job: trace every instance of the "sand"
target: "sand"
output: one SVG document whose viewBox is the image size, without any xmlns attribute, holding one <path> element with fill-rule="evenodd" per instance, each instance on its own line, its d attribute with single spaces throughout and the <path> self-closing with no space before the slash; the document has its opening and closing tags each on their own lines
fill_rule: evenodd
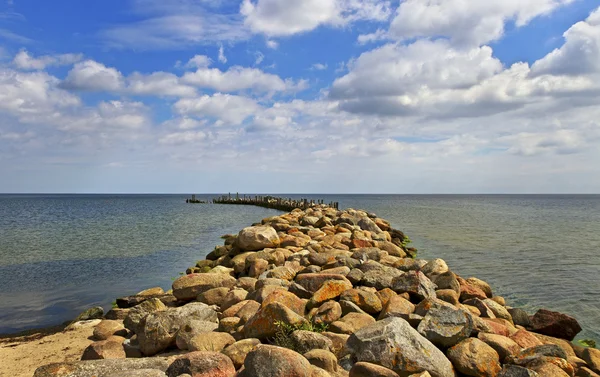
<svg viewBox="0 0 600 377">
<path fill-rule="evenodd" d="M 75 329 L 64 331 L 64 327 L 58 327 L 33 331 L 25 335 L 22 334 L 0 338 L 0 377 L 32 377 L 36 369 L 40 366 L 56 362 L 73 361 L 79 360 L 85 348 L 93 342 L 90 338 L 93 332 L 94 327 L 100 320 L 79 323 Z"/>
</svg>

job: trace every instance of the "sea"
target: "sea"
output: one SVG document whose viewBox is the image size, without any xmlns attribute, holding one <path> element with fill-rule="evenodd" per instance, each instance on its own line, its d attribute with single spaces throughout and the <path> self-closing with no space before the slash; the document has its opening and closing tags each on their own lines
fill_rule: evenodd
<svg viewBox="0 0 600 377">
<path fill-rule="evenodd" d="M 205 204 L 185 204 L 186 195 L 26 195 L 2 194 L 0 198 L 0 335 L 60 324 L 73 318 L 83 310 L 93 306 L 102 306 L 108 311 L 115 299 L 156 285 L 168 290 L 174 279 L 222 242 L 221 235 L 238 232 L 241 228 L 282 212 L 251 206 Z M 489 282 L 497 295 L 505 297 L 508 305 L 522 308 L 533 314 L 539 307 L 564 312 L 577 318 L 584 329 L 577 338 L 600 340 L 600 195 L 283 195 L 285 197 L 338 201 L 341 208 L 364 209 L 390 221 L 393 227 L 405 231 L 423 259 L 443 258 L 453 271 L 466 278 L 474 276 Z M 223 194 L 197 195 L 198 199 L 209 200 Z"/>
</svg>

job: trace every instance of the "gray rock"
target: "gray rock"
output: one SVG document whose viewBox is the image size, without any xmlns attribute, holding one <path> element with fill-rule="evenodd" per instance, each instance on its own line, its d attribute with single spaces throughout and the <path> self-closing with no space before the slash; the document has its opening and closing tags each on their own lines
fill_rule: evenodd
<svg viewBox="0 0 600 377">
<path fill-rule="evenodd" d="M 184 350 L 189 349 L 191 339 L 195 336 L 199 334 L 205 333 L 209 333 L 217 329 L 219 327 L 218 323 L 195 319 L 188 319 L 185 323 L 179 330 L 176 335 L 176 344 L 179 349 Z"/>
<path fill-rule="evenodd" d="M 437 285 L 438 289 L 451 289 L 460 294 L 460 284 L 456 276 L 453 272 L 449 271 L 439 275 L 433 276 L 432 281 Z"/>
<path fill-rule="evenodd" d="M 500 372 L 497 377 L 537 377 L 540 375 L 533 371 L 519 366 L 511 365 L 505 365 L 503 369 Z"/>
<path fill-rule="evenodd" d="M 443 353 L 429 341 L 412 328 L 408 322 L 398 317 L 390 317 L 360 329 L 349 338 L 347 345 L 353 356 L 356 360 L 378 364 L 392 370 L 401 375 L 428 371 L 432 377 L 455 377 L 452 365 Z"/>
<path fill-rule="evenodd" d="M 507 309 L 512 318 L 515 325 L 519 325 L 528 328 L 531 326 L 530 318 L 527 312 L 519 308 L 511 308 Z"/>
<path fill-rule="evenodd" d="M 366 230 L 377 234 L 382 232 L 382 230 L 378 227 L 374 221 L 368 218 L 362 218 L 358 221 L 358 225 L 362 230 Z"/>
<path fill-rule="evenodd" d="M 321 349 L 331 351 L 333 348 L 333 342 L 327 337 L 318 333 L 309 331 L 300 330 L 296 330 L 291 334 L 291 338 L 294 345 L 294 349 L 298 352 L 302 354 L 314 349 Z"/>
<path fill-rule="evenodd" d="M 446 263 L 443 259 L 436 259 L 429 261 L 421 270 L 426 276 L 430 277 L 433 275 L 439 275 L 445 273 L 449 271 L 449 269 Z"/>
<path fill-rule="evenodd" d="M 36 369 L 33 377 L 95 377 L 109 375 L 116 373 L 120 373 L 123 371 L 148 370 L 149 369 L 153 370 L 166 371 L 172 361 L 172 358 L 154 357 L 155 358 L 131 359 L 119 359 L 97 360 L 78 362 L 72 362 L 56 363 L 43 366 Z"/>
<path fill-rule="evenodd" d="M 103 375 L 102 377 L 168 377 L 163 371 L 155 369 L 141 369 L 139 370 L 127 370 Z"/>
<path fill-rule="evenodd" d="M 511 322 L 512 323 L 513 321 L 511 316 L 507 309 L 503 306 L 491 299 L 485 299 L 483 301 L 488 308 L 492 311 L 497 318 L 500 318 L 505 319 Z"/>
<path fill-rule="evenodd" d="M 124 321 L 124 326 L 128 329 L 136 333 L 139 331 L 138 327 L 141 320 L 149 314 L 152 313 L 166 310 L 167 308 L 159 299 L 154 298 L 147 300 L 130 309 L 128 314 Z"/>
<path fill-rule="evenodd" d="M 473 321 L 471 315 L 460 309 L 445 307 L 430 309 L 427 314 L 420 323 L 417 330 L 423 336 L 436 345 L 443 347 L 451 347 L 464 339 L 468 338 L 473 330 Z"/>
<path fill-rule="evenodd" d="M 233 377 L 235 374 L 235 368 L 233 363 L 229 357 L 219 352 L 198 351 L 189 353 L 177 358 L 169 367 L 165 373 L 170 377 L 177 377 L 183 374 L 187 374 L 198 377 Z"/>
<path fill-rule="evenodd" d="M 150 356 L 154 355 L 167 348 L 176 344 L 176 333 L 191 319 L 195 319 L 218 323 L 217 313 L 214 309 L 204 304 L 196 302 L 197 303 L 191 303 L 179 308 L 175 308 L 164 311 L 155 312 L 145 317 L 139 325 L 138 341 L 140 345 L 140 349 L 145 355 Z"/>
<path fill-rule="evenodd" d="M 435 291 L 437 287 L 426 275 L 418 271 L 410 271 L 403 275 L 395 278 L 394 278 L 391 288 L 398 293 L 408 292 L 411 296 L 415 296 L 420 299 L 432 298 L 436 297 Z"/>
</svg>

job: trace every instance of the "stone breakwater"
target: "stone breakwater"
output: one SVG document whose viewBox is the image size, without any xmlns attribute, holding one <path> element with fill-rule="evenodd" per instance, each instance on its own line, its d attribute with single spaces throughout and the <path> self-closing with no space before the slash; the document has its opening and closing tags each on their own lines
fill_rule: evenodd
<svg viewBox="0 0 600 377">
<path fill-rule="evenodd" d="M 316 206 L 268 218 L 233 235 L 224 235 L 224 242 L 174 282 L 170 292 L 155 287 L 117 301 L 118 307 L 108 312 L 94 330 L 95 341 L 84 351 L 81 362 L 52 364 L 38 368 L 33 377 L 60 376 L 85 377 L 183 376 L 250 377 L 408 377 L 446 377 L 597 376 L 600 371 L 600 351 L 575 345 L 571 341 L 581 329 L 575 318 L 545 309 L 532 315 L 506 304 L 503 298 L 495 295 L 489 284 L 475 277 L 463 278 L 452 272 L 442 259 L 419 260 L 402 232 L 392 228 L 387 221 L 367 212 Z"/>
</svg>

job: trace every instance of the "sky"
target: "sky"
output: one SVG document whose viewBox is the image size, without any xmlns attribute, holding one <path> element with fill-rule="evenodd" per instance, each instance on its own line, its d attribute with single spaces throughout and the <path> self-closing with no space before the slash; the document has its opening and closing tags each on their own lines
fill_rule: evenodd
<svg viewBox="0 0 600 377">
<path fill-rule="evenodd" d="M 230 192 L 259 193 L 600 193 L 600 10 L 598 0 L 109 0 L 95 1 L 0 0 L 0 193 L 207 193 Z"/>
</svg>

